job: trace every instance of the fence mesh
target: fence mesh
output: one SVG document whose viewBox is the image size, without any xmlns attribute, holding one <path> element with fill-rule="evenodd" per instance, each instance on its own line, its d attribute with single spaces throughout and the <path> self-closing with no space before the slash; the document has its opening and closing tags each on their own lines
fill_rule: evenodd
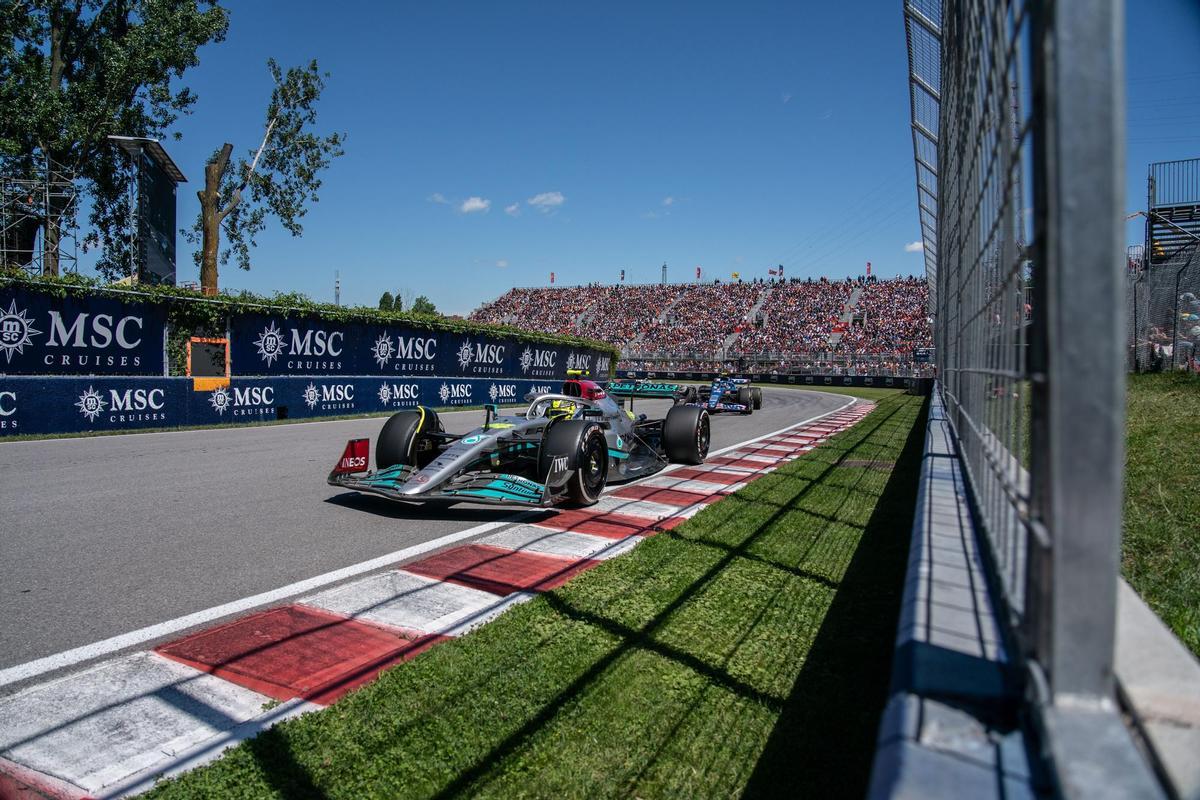
<svg viewBox="0 0 1200 800">
<path fill-rule="evenodd" d="M 937 235 L 937 351 L 945 404 L 959 436 L 961 452 L 976 495 L 977 506 L 1011 611 L 1019 619 L 1024 612 L 1030 483 L 1028 474 L 1030 402 L 1028 331 L 1036 310 L 1027 301 L 1032 270 L 1026 243 L 1031 242 L 1029 179 L 1032 150 L 1027 98 L 1020 91 L 1028 84 L 1030 23 L 1024 2 L 946 0 L 943 11 L 940 123 L 937 145 L 940 183 Z"/>
<path fill-rule="evenodd" d="M 1192 244 L 1180 247 L 1151 261 L 1142 257 L 1141 248 L 1130 248 L 1130 267 L 1127 295 L 1129 310 L 1129 368 L 1138 371 L 1154 371 L 1176 369 L 1200 371 L 1200 246 Z"/>
</svg>

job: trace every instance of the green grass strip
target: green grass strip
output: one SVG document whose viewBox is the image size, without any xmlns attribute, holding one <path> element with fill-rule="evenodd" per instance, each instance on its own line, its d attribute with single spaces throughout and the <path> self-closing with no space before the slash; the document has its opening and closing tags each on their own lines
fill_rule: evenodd
<svg viewBox="0 0 1200 800">
<path fill-rule="evenodd" d="M 1200 657 L 1200 413 L 1200 377 L 1179 373 L 1129 375 L 1128 391 L 1123 554 L 1123 572 L 1128 581 L 1193 653 Z"/>
<path fill-rule="evenodd" d="M 923 435 L 923 399 L 893 393 L 855 427 L 703 512 L 673 531 L 653 536 L 627 555 L 606 563 L 461 639 L 442 644 L 323 711 L 285 722 L 227 753 L 221 760 L 156 787 L 152 798 L 640 797 L 863 796 L 873 754 L 878 718 L 884 703 L 911 526 Z"/>
</svg>

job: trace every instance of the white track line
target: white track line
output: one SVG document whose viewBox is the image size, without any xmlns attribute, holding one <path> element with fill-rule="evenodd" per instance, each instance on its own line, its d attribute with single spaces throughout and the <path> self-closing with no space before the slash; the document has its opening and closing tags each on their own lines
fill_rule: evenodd
<svg viewBox="0 0 1200 800">
<path fill-rule="evenodd" d="M 0 670 L 0 687 L 26 680 L 56 670 L 68 667 L 216 620 L 304 593 L 308 593 L 327 585 L 379 569 L 510 524 L 529 521 L 544 510 L 522 511 L 510 516 L 453 533 L 375 558 L 271 590 L 96 642 Z M 837 397 L 846 397 L 848 402 L 837 408 L 771 432 L 710 453 L 709 457 L 719 455 L 842 411 L 855 403 L 858 399 L 841 394 Z M 662 475 L 685 465 L 673 465 L 655 474 Z M 635 485 L 636 481 L 621 486 Z"/>
</svg>

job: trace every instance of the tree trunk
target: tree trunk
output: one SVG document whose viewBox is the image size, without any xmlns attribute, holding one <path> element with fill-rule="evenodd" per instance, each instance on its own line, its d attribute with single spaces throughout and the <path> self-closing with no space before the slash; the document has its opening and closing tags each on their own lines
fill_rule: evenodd
<svg viewBox="0 0 1200 800">
<path fill-rule="evenodd" d="M 232 150 L 232 145 L 226 142 L 217 156 L 205 166 L 205 188 L 197 193 L 201 205 L 202 221 L 202 253 L 200 277 L 201 289 L 204 294 L 216 294 L 218 290 L 218 263 L 220 232 L 222 217 L 220 199 L 220 184 Z"/>
</svg>

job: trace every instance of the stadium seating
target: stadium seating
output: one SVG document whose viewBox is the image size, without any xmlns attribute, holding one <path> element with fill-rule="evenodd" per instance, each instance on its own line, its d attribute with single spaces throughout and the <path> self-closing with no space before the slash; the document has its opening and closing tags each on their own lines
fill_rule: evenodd
<svg viewBox="0 0 1200 800">
<path fill-rule="evenodd" d="M 836 373 L 920 374 L 927 368 L 912 364 L 913 348 L 932 346 L 926 308 L 928 289 L 923 278 L 800 280 L 631 285 L 591 285 L 563 287 L 515 288 L 471 313 L 471 320 L 510 325 L 525 329 L 598 338 L 619 346 L 626 356 L 623 368 L 717 369 L 722 367 L 741 368 L 751 363 L 762 369 L 819 370 Z"/>
</svg>

